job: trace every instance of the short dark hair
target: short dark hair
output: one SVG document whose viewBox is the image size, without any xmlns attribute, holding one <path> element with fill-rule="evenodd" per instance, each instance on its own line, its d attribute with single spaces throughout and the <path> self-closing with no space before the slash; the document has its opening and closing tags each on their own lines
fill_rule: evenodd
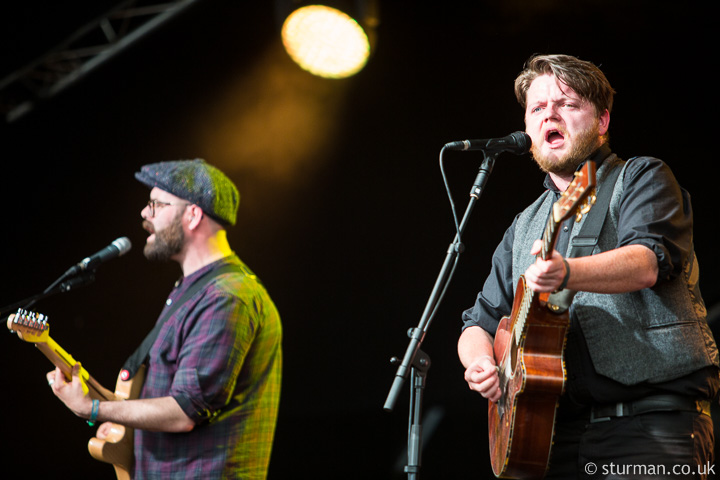
<svg viewBox="0 0 720 480">
<path fill-rule="evenodd" d="M 520 104 L 525 110 L 526 106 L 527 92 L 533 80 L 542 75 L 550 74 L 574 90 L 580 97 L 589 101 L 595 106 L 598 116 L 606 110 L 611 113 L 615 92 L 603 72 L 596 66 L 590 62 L 582 60 L 570 55 L 536 55 L 531 56 L 525 64 L 523 71 L 519 74 L 515 81 L 515 94 Z"/>
</svg>

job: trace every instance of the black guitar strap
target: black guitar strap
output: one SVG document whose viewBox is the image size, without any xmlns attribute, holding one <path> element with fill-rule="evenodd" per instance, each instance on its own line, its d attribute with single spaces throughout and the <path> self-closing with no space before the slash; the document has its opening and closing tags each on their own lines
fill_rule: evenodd
<svg viewBox="0 0 720 480">
<path fill-rule="evenodd" d="M 594 248 L 598 242 L 601 230 L 606 218 L 609 209 L 609 205 L 619 173 L 622 169 L 622 164 L 618 164 L 613 167 L 611 171 L 607 174 L 604 184 L 607 187 L 602 189 L 596 199 L 595 204 L 588 213 L 584 223 L 578 235 L 572 239 L 571 248 L 568 258 L 587 256 L 592 254 Z M 568 289 L 564 289 L 550 295 L 547 302 L 553 306 L 553 310 L 557 313 L 564 313 L 570 306 L 574 297 L 577 292 Z"/>
<path fill-rule="evenodd" d="M 596 199 L 595 205 L 591 209 L 578 235 L 572 239 L 570 257 L 578 257 L 591 255 L 594 248 L 597 244 L 602 227 L 606 218 L 615 183 L 622 168 L 622 164 L 618 164 L 608 173 L 604 182 L 605 188 L 600 191 Z"/>
<path fill-rule="evenodd" d="M 245 273 L 247 272 L 241 265 L 223 265 L 205 273 L 199 278 L 195 282 L 183 295 L 168 308 L 157 322 L 155 326 L 132 355 L 126 361 L 121 372 L 121 376 L 122 380 L 128 380 L 134 377 L 141 366 L 146 362 L 149 352 L 165 322 L 173 315 L 178 308 L 190 299 L 213 279 L 222 274 L 235 271 Z"/>
</svg>

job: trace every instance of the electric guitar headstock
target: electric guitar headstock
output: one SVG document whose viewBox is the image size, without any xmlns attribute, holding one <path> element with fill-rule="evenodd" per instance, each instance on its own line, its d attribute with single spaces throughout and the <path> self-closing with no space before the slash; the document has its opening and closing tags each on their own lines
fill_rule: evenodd
<svg viewBox="0 0 720 480">
<path fill-rule="evenodd" d="M 23 309 L 19 309 L 17 313 L 9 316 L 7 324 L 9 330 L 17 333 L 18 337 L 27 342 L 37 344 L 49 342 L 49 331 L 50 327 L 48 321 L 48 317 L 40 313 L 32 312 Z"/>
<path fill-rule="evenodd" d="M 49 333 L 50 327 L 46 315 L 19 309 L 17 313 L 9 316 L 7 323 L 9 330 L 17 333 L 18 337 L 29 343 L 35 344 L 50 361 L 61 369 L 67 380 L 71 380 L 73 366 L 78 362 L 50 337 Z M 89 393 L 88 381 L 92 383 L 93 390 L 90 395 L 94 398 L 109 398 L 106 393 L 106 389 L 98 384 L 83 367 L 79 367 L 79 375 L 84 393 Z"/>
</svg>

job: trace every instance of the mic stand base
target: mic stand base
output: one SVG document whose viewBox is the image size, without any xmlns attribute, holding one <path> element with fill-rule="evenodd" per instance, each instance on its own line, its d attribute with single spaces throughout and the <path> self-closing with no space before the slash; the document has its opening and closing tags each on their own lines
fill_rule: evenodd
<svg viewBox="0 0 720 480">
<path fill-rule="evenodd" d="M 431 363 L 428 355 L 421 350 L 418 350 L 411 372 L 411 377 L 412 388 L 410 394 L 409 422 L 408 437 L 408 462 L 404 470 L 408 475 L 408 479 L 413 480 L 418 479 L 421 465 L 422 449 L 422 407 L 423 393 L 426 383 L 426 377 Z"/>
</svg>

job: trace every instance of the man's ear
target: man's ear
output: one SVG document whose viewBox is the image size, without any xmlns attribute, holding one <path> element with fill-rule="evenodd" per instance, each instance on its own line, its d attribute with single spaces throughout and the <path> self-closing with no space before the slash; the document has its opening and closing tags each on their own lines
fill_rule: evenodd
<svg viewBox="0 0 720 480">
<path fill-rule="evenodd" d="M 610 120 L 610 113 L 606 108 L 603 113 L 598 117 L 599 123 L 599 131 L 600 137 L 604 135 L 608 132 Z"/>
<path fill-rule="evenodd" d="M 188 221 L 188 229 L 193 230 L 199 226 L 204 214 L 201 208 L 194 204 L 187 206 L 186 213 Z"/>
</svg>

